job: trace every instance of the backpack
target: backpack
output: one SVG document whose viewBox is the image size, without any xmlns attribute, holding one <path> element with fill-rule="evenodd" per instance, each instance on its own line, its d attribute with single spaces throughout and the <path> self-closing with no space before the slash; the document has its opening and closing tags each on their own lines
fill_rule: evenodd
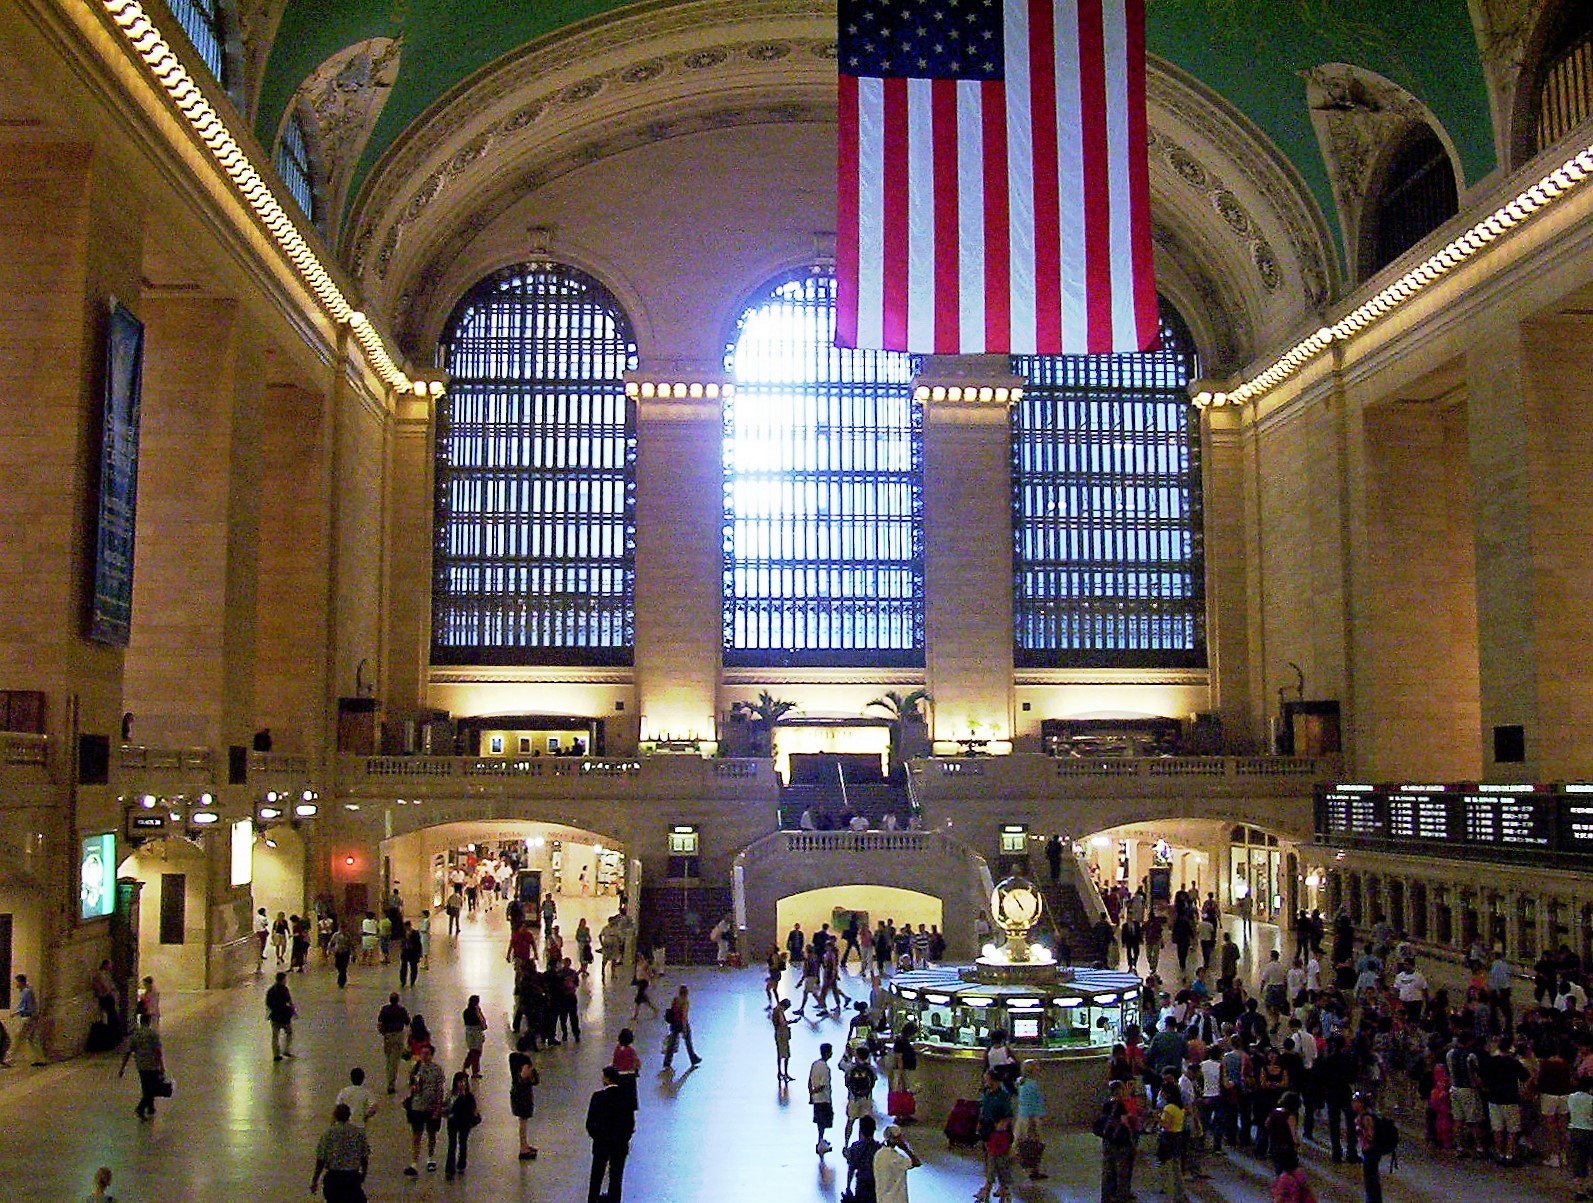
<svg viewBox="0 0 1593 1203">
<path fill-rule="evenodd" d="M 1400 1134 L 1397 1124 L 1390 1118 L 1379 1115 L 1373 1115 L 1373 1135 L 1372 1150 L 1375 1155 L 1388 1157 L 1392 1168 L 1397 1168 L 1398 1160 L 1397 1156 Z"/>
<path fill-rule="evenodd" d="M 677 1006 L 672 1001 L 665 1013 L 665 1018 L 671 1033 L 679 1033 L 684 1029 Z"/>
<path fill-rule="evenodd" d="M 874 1075 L 870 1068 L 862 1064 L 856 1064 L 847 1070 L 845 1080 L 848 1092 L 855 1097 L 861 1097 L 871 1092 L 874 1084 Z"/>
</svg>

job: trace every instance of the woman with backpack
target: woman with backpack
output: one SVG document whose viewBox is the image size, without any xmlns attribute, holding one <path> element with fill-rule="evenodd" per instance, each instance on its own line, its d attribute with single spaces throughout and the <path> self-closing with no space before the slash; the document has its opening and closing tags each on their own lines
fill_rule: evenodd
<svg viewBox="0 0 1593 1203">
<path fill-rule="evenodd" d="M 1393 1152 L 1389 1130 L 1394 1128 L 1392 1121 L 1377 1115 L 1370 1097 L 1358 1092 L 1352 1099 L 1362 1170 L 1365 1203 L 1384 1203 L 1381 1182 L 1381 1159 Z"/>
</svg>

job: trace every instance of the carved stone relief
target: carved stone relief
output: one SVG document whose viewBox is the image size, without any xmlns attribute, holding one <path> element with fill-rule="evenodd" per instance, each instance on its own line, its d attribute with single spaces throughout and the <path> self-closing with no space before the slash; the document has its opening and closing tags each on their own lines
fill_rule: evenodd
<svg viewBox="0 0 1593 1203">
<path fill-rule="evenodd" d="M 1147 96 L 1153 110 L 1161 107 L 1208 142 L 1242 177 L 1245 184 L 1263 199 L 1269 212 L 1282 228 L 1308 304 L 1319 306 L 1335 294 L 1338 280 L 1337 261 L 1329 233 L 1303 182 L 1277 151 L 1247 131 L 1242 119 L 1223 119 L 1218 116 L 1228 104 L 1221 97 L 1171 64 L 1157 60 L 1147 80 Z M 1194 187 L 1210 193 L 1207 183 L 1197 181 L 1200 167 L 1186 151 L 1168 162 Z M 1252 251 L 1257 270 L 1268 276 L 1279 262 L 1275 248 L 1268 245 L 1266 252 Z"/>
<path fill-rule="evenodd" d="M 242 100 L 245 115 L 252 125 L 258 114 L 258 100 L 266 65 L 287 0 L 237 0 L 236 15 L 242 58 Z"/>
<path fill-rule="evenodd" d="M 402 39 L 377 37 L 348 46 L 322 63 L 303 83 L 295 97 L 313 113 L 311 134 L 318 151 L 324 202 L 334 228 L 341 215 L 352 176 L 396 80 L 401 65 Z"/>
<path fill-rule="evenodd" d="M 1328 170 L 1346 248 L 1353 262 L 1360 244 L 1368 194 L 1385 153 L 1411 125 L 1428 124 L 1442 140 L 1445 134 L 1428 108 L 1403 88 L 1380 75 L 1346 63 L 1329 63 L 1304 71 L 1308 108 Z M 1455 178 L 1461 178 L 1457 161 Z"/>
<path fill-rule="evenodd" d="M 1528 54 L 1532 36 L 1552 0 L 1471 0 L 1470 7 L 1482 65 L 1487 84 L 1496 137 L 1496 146 L 1501 162 L 1509 162 L 1509 144 L 1515 100 Z"/>
</svg>

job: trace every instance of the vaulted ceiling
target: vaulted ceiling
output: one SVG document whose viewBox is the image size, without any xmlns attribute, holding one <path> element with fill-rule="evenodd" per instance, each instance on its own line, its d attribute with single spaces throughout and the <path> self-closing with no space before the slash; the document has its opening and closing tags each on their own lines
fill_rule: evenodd
<svg viewBox="0 0 1593 1203">
<path fill-rule="evenodd" d="M 1454 147 L 1466 183 L 1474 183 L 1495 168 L 1497 155 L 1489 91 L 1467 0 L 1148 0 L 1149 50 L 1215 91 L 1248 118 L 1293 166 L 1327 217 L 1335 212 L 1333 185 L 1309 112 L 1305 73 L 1326 63 L 1346 63 L 1385 77 L 1424 104 Z M 390 92 L 341 195 L 350 202 L 383 155 L 399 141 L 422 136 L 442 101 L 500 58 L 578 27 L 600 35 L 604 18 L 623 10 L 629 17 L 650 10 L 688 11 L 697 0 L 649 0 L 628 5 L 612 0 L 286 0 L 258 86 L 257 129 L 270 146 L 292 96 L 318 68 L 354 44 L 375 38 L 399 39 L 401 50 Z M 817 4 L 814 13 L 833 12 L 833 5 Z M 1485 7 L 1508 6 L 1508 0 L 1489 0 Z"/>
</svg>

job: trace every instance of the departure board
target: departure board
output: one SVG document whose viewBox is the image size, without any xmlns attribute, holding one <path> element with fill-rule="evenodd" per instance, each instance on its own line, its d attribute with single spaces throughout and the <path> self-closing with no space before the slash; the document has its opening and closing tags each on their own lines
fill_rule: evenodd
<svg viewBox="0 0 1593 1203">
<path fill-rule="evenodd" d="M 1325 784 L 1317 789 L 1317 834 L 1322 843 L 1423 855 L 1444 854 L 1482 860 L 1593 866 L 1593 783 L 1499 785 L 1474 783 L 1430 784 Z"/>
</svg>

